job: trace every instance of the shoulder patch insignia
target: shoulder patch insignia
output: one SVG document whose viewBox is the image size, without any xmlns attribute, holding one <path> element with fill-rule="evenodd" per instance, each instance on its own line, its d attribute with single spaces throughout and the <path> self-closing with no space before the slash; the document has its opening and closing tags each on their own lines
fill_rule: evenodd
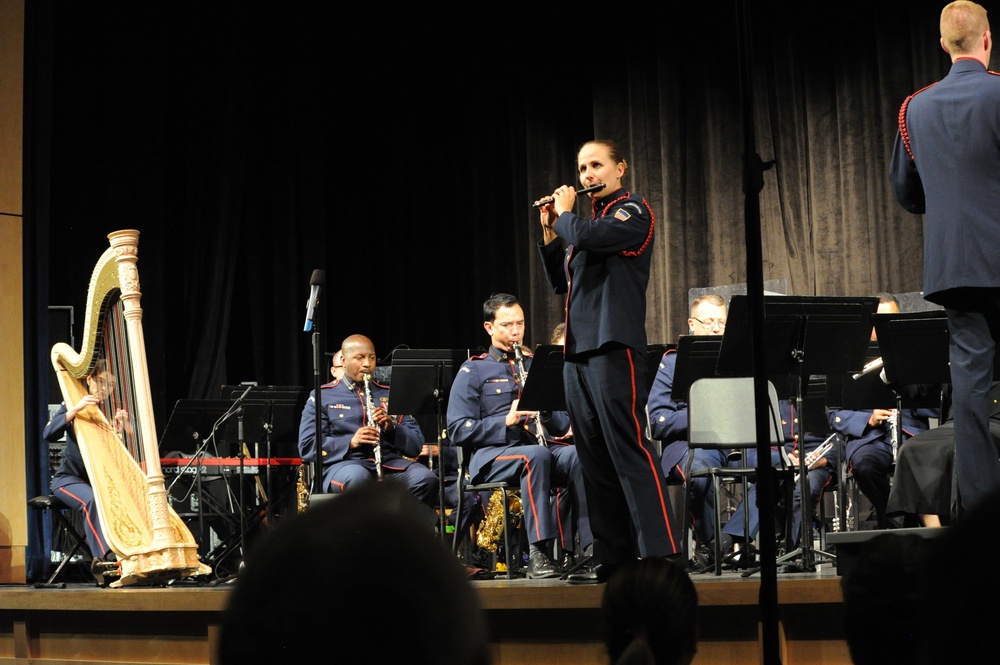
<svg viewBox="0 0 1000 665">
<path fill-rule="evenodd" d="M 631 217 L 630 213 L 626 210 L 622 208 L 617 210 L 614 215 L 614 218 L 620 221 L 627 221 Z"/>
</svg>

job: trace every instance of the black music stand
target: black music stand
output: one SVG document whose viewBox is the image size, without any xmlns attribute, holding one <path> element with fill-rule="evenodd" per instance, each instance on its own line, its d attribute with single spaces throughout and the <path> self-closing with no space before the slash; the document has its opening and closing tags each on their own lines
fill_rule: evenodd
<svg viewBox="0 0 1000 665">
<path fill-rule="evenodd" d="M 677 349 L 677 357 L 671 389 L 671 400 L 675 403 L 686 402 L 691 384 L 699 378 L 708 378 L 720 376 L 717 371 L 718 362 L 724 336 L 718 335 L 682 335 L 678 338 Z"/>
<path fill-rule="evenodd" d="M 660 363 L 665 353 L 669 350 L 677 348 L 677 344 L 669 343 L 671 344 L 648 344 L 646 353 L 647 367 L 647 377 L 646 396 L 648 396 L 656 377 Z"/>
<path fill-rule="evenodd" d="M 518 409 L 525 411 L 566 411 L 566 405 L 563 378 L 564 351 L 562 345 L 549 345 L 538 345 L 534 351 L 531 363 L 519 398 Z"/>
<path fill-rule="evenodd" d="M 398 349 L 393 352 L 391 361 L 392 379 L 387 405 L 395 415 L 407 414 L 415 417 L 434 414 L 436 418 L 436 431 L 439 456 L 438 465 L 439 491 L 439 533 L 443 542 L 447 542 L 444 460 L 443 452 L 445 424 L 445 405 L 456 372 L 469 356 L 468 349 Z M 433 464 L 433 456 L 428 456 L 429 464 Z"/>
<path fill-rule="evenodd" d="M 180 479 L 187 476 L 187 468 L 194 468 L 194 478 L 188 492 L 197 491 L 199 500 L 197 508 L 198 532 L 203 538 L 205 533 L 205 504 L 227 520 L 227 525 L 232 526 L 233 516 L 223 512 L 224 506 L 204 490 L 204 476 L 202 460 L 207 457 L 229 457 L 227 430 L 231 418 L 239 409 L 238 403 L 231 400 L 207 400 L 183 399 L 177 401 L 159 441 L 160 457 L 177 455 L 188 459 L 187 463 L 177 468 L 176 476 L 167 487 L 168 497 Z M 242 534 L 245 528 L 241 509 L 238 531 Z M 215 571 L 218 563 L 211 560 L 214 555 L 210 553 L 206 556 Z M 187 501 L 186 495 L 179 500 Z"/>
<path fill-rule="evenodd" d="M 526 411 L 549 411 L 566 410 L 563 378 L 564 350 L 563 345 L 543 344 L 536 346 L 519 401 L 519 409 Z M 659 363 L 664 353 L 676 345 L 666 344 L 649 344 L 646 351 L 647 377 L 646 395 L 652 387 Z"/>
<path fill-rule="evenodd" d="M 907 407 L 942 408 L 942 398 L 941 385 L 951 383 L 949 336 L 947 319 L 943 309 L 911 313 L 890 313 L 876 314 L 874 318 L 875 329 L 878 336 L 886 382 L 895 395 L 894 409 L 902 409 L 905 397 Z M 902 443 L 902 428 L 897 426 L 893 443 L 894 459 L 898 448 Z M 996 361 L 993 375 L 998 376 Z M 935 390 L 927 390 L 927 386 L 935 386 Z"/>
<path fill-rule="evenodd" d="M 284 386 L 244 384 L 240 385 L 222 385 L 220 393 L 223 398 L 236 399 L 244 394 L 245 439 L 253 451 L 252 457 L 259 458 L 260 442 L 264 443 L 264 456 L 267 460 L 265 475 L 266 494 L 264 498 L 268 523 L 274 516 L 272 458 L 298 458 L 298 431 L 303 409 L 309 393 L 308 389 L 300 386 Z"/>
<path fill-rule="evenodd" d="M 167 452 L 175 451 L 184 454 L 205 454 L 208 446 L 212 446 L 211 453 L 215 456 L 220 456 L 220 451 L 215 436 L 219 423 L 232 405 L 231 400 L 210 400 L 182 399 L 177 401 L 159 440 L 159 446 L 162 456 Z"/>
<path fill-rule="evenodd" d="M 814 557 L 818 555 L 835 561 L 835 555 L 812 549 L 811 503 L 808 490 L 808 474 L 805 465 L 804 436 L 814 431 L 812 424 L 806 420 L 803 406 L 811 375 L 829 375 L 855 370 L 863 365 L 872 329 L 872 320 L 879 302 L 878 297 L 764 296 L 764 320 L 765 374 L 795 377 L 795 400 L 802 440 L 799 458 L 800 490 L 802 518 L 799 547 L 777 559 L 776 564 L 802 557 L 798 570 L 815 571 Z M 734 376 L 752 375 L 749 303 L 746 296 L 734 295 L 731 301 L 718 366 L 719 372 Z M 764 464 L 770 456 L 758 454 L 758 464 Z"/>
<path fill-rule="evenodd" d="M 921 384 L 943 384 L 951 382 L 949 358 L 949 333 L 946 315 L 942 309 L 910 313 L 880 313 L 873 317 L 886 376 L 890 385 L 901 386 Z M 994 363 L 994 375 L 998 374 L 997 370 L 1000 358 Z M 914 359 L 920 360 L 915 364 Z"/>
</svg>

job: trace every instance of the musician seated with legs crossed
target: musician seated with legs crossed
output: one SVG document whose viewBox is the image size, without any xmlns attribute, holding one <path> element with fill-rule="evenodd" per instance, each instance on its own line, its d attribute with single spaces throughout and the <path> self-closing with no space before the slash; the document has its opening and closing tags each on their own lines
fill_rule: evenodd
<svg viewBox="0 0 1000 665">
<path fill-rule="evenodd" d="M 322 438 L 321 453 L 324 493 L 338 493 L 348 491 L 355 485 L 382 479 L 404 482 L 415 497 L 434 508 L 439 501 L 439 480 L 435 472 L 415 460 L 420 454 L 425 438 L 417 421 L 411 415 L 391 415 L 387 413 L 389 387 L 373 382 L 371 375 L 377 363 L 373 342 L 362 334 L 348 336 L 342 343 L 343 377 L 321 387 L 320 412 Z M 316 459 L 316 423 L 317 401 L 314 389 L 306 402 L 300 422 L 298 445 L 303 462 L 313 463 Z M 331 368 L 332 373 L 340 368 Z"/>
<path fill-rule="evenodd" d="M 555 485 L 570 488 L 575 507 L 576 521 L 581 546 L 585 552 L 593 542 L 583 485 L 582 470 L 576 448 L 565 439 L 571 427 L 567 413 L 559 411 L 547 414 L 517 410 L 523 379 L 518 365 L 523 365 L 525 376 L 532 357 L 520 348 L 525 326 L 523 308 L 512 294 L 494 294 L 484 304 L 484 326 L 491 339 L 489 352 L 463 362 L 452 384 L 447 411 L 447 431 L 451 442 L 467 450 L 474 449 L 469 466 L 472 483 L 507 481 L 520 488 L 529 548 L 528 578 L 539 579 L 560 576 L 560 568 L 547 556 L 559 530 L 550 505 L 550 491 Z"/>
</svg>

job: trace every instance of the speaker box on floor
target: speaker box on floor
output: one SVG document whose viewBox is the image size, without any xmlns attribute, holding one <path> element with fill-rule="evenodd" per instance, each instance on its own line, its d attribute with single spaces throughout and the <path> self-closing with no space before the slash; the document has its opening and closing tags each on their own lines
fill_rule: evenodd
<svg viewBox="0 0 1000 665">
<path fill-rule="evenodd" d="M 854 531 L 836 532 L 828 533 L 826 537 L 827 545 L 836 545 L 836 568 L 838 576 L 842 576 L 848 573 L 867 545 L 874 539 L 882 536 L 889 537 L 897 537 L 907 535 L 915 535 L 925 538 L 938 538 L 948 531 L 946 526 L 939 528 L 908 528 Z"/>
</svg>

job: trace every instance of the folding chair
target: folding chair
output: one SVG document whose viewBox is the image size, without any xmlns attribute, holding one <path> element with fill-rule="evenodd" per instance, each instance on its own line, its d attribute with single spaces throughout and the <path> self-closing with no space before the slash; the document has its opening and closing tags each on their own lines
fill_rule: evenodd
<svg viewBox="0 0 1000 665">
<path fill-rule="evenodd" d="M 506 569 L 506 579 L 512 579 L 515 557 L 512 547 L 511 529 L 512 523 L 510 511 L 509 492 L 520 491 L 519 487 L 512 486 L 506 482 L 471 483 L 468 473 L 468 464 L 467 457 L 471 459 L 471 451 L 467 451 L 461 446 L 456 446 L 459 486 L 458 497 L 455 513 L 458 520 L 461 515 L 463 497 L 466 492 L 501 491 L 504 524 L 503 531 Z M 453 551 L 457 554 L 462 535 L 456 527 L 453 540 Z M 520 540 L 519 533 L 513 540 L 519 544 Z"/>
<path fill-rule="evenodd" d="M 720 497 L 722 483 L 740 482 L 745 500 L 757 467 L 737 466 L 712 467 L 692 470 L 691 465 L 696 448 L 743 452 L 756 446 L 756 421 L 753 377 L 714 377 L 697 379 L 690 386 L 688 400 L 688 432 L 689 452 L 686 465 L 685 516 L 689 515 L 691 498 L 690 483 L 692 478 L 706 477 L 711 480 L 714 497 L 714 573 L 721 576 L 722 554 L 721 550 L 722 510 Z M 777 395 L 774 385 L 768 381 L 769 406 L 769 438 L 771 446 L 777 446 L 781 452 L 782 466 L 777 470 L 791 472 L 785 452 Z M 684 557 L 688 560 L 688 544 L 691 521 L 685 518 Z M 744 510 L 744 533 L 749 533 L 749 510 Z"/>
<path fill-rule="evenodd" d="M 73 543 L 70 549 L 64 553 L 61 561 L 45 582 L 38 582 L 34 584 L 34 588 L 65 588 L 65 582 L 57 582 L 61 573 L 76 553 L 82 549 L 87 555 L 86 561 L 91 561 L 93 557 L 90 551 L 84 535 L 80 533 L 66 515 L 64 511 L 70 509 L 56 495 L 41 495 L 33 498 L 27 502 L 30 507 L 48 512 L 52 515 L 53 533 L 52 542 L 56 542 L 58 534 L 61 533 Z"/>
</svg>

